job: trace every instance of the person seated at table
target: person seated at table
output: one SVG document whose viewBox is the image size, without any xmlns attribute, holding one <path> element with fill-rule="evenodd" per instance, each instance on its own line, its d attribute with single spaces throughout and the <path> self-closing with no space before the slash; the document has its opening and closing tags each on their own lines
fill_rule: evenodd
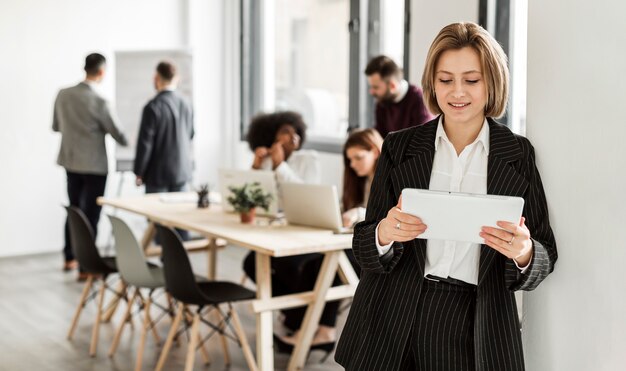
<svg viewBox="0 0 626 371">
<path fill-rule="evenodd" d="M 344 145 L 343 152 L 344 168 L 342 206 L 344 211 L 342 215 L 344 227 L 350 227 L 365 219 L 365 209 L 368 200 L 370 187 L 381 151 L 383 139 L 375 129 L 370 128 L 352 131 Z M 320 349 L 331 351 L 336 340 L 336 331 L 335 327 L 340 301 L 328 302 L 323 311 L 318 328 L 312 342 L 312 349 Z M 302 268 L 302 272 L 296 281 L 301 285 L 297 291 L 310 291 L 314 288 L 315 282 L 323 260 L 323 255 L 316 253 L 317 257 L 307 261 Z M 298 334 L 298 329 L 293 334 L 286 336 L 277 336 L 277 343 L 280 350 L 290 351 L 296 343 Z M 289 327 L 299 329 L 306 311 L 306 307 L 291 309 Z M 351 249 L 345 251 L 356 273 L 360 276 L 360 269 Z M 341 281 L 336 276 L 333 286 L 341 285 Z"/>
<path fill-rule="evenodd" d="M 344 162 L 344 171 L 342 200 L 343 212 L 342 216 L 344 227 L 352 227 L 357 223 L 365 219 L 365 210 L 369 196 L 369 192 L 370 188 L 382 147 L 383 139 L 376 129 L 369 128 L 351 132 L 344 146 L 343 154 Z"/>
<path fill-rule="evenodd" d="M 278 184 L 285 182 L 307 183 L 314 184 L 319 183 L 321 177 L 319 160 L 317 152 L 313 150 L 300 150 L 302 144 L 305 140 L 306 134 L 306 126 L 300 114 L 292 111 L 284 111 L 268 114 L 259 114 L 253 118 L 248 129 L 247 140 L 250 147 L 254 154 L 252 169 L 271 170 L 275 172 Z"/>
<path fill-rule="evenodd" d="M 253 169 L 273 170 L 276 176 L 278 187 L 282 183 L 288 182 L 307 183 L 319 183 L 321 176 L 319 159 L 316 151 L 300 149 L 306 137 L 306 126 L 300 114 L 290 111 L 262 114 L 253 117 L 246 136 L 250 149 L 254 152 Z M 298 282 L 303 268 L 309 260 L 316 259 L 322 254 L 306 254 L 294 256 L 275 258 L 271 258 L 272 280 L 272 292 L 274 296 L 293 294 L 301 291 L 302 284 Z M 284 325 L 292 331 L 300 328 L 301 315 L 291 310 L 284 310 Z M 256 280 L 255 252 L 251 251 L 244 259 L 243 268 L 247 276 L 254 281 Z"/>
</svg>

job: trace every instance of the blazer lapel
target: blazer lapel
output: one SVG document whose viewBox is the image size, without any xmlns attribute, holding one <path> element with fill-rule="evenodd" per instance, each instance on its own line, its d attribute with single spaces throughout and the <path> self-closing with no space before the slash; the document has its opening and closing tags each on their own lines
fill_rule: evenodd
<svg viewBox="0 0 626 371">
<path fill-rule="evenodd" d="M 404 188 L 411 188 L 428 189 L 430 180 L 435 149 L 434 144 L 435 136 L 438 123 L 438 118 L 421 126 L 415 131 L 413 136 L 409 141 L 404 152 L 398 154 L 397 166 L 390 173 L 395 199 L 399 198 Z M 424 272 L 426 245 L 426 240 L 422 239 L 417 239 L 405 244 L 413 253 L 414 258 L 416 259 L 419 276 L 422 277 Z"/>
<path fill-rule="evenodd" d="M 398 165 L 390 172 L 395 197 L 398 198 L 404 188 L 413 188 L 428 189 L 429 185 L 435 149 L 434 148 L 434 142 L 437 126 L 437 121 L 425 124 L 414 131 L 414 134 L 407 144 L 404 153 L 400 153 L 397 160 L 395 161 Z M 402 151 L 401 147 L 398 151 Z"/>
<path fill-rule="evenodd" d="M 523 155 L 520 147 L 513 133 L 507 128 L 497 123 L 491 119 L 488 119 L 490 130 L 490 146 L 488 159 L 487 182 L 487 193 L 495 195 L 503 195 L 523 197 L 529 185 L 527 180 L 516 171 L 516 163 L 520 161 Z M 478 286 L 482 283 L 489 269 L 492 265 L 496 257 L 499 253 L 493 249 L 483 244 L 481 247 L 481 253 L 479 267 Z"/>
</svg>

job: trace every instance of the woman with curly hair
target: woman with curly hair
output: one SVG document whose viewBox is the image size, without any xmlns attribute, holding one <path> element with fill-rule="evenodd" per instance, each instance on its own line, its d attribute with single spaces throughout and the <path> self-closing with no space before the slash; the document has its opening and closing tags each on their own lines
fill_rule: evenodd
<svg viewBox="0 0 626 371">
<path fill-rule="evenodd" d="M 259 114 L 252 119 L 246 138 L 251 149 L 254 153 L 253 169 L 271 170 L 275 172 L 278 184 L 285 182 L 320 183 L 320 167 L 317 152 L 310 150 L 299 150 L 306 139 L 306 126 L 300 114 L 292 111 L 283 111 L 269 114 Z"/>
<path fill-rule="evenodd" d="M 351 131 L 343 147 L 343 154 L 344 168 L 342 206 L 344 211 L 342 215 L 344 227 L 350 227 L 360 221 L 364 220 L 370 185 L 375 172 L 383 141 L 379 133 L 373 128 Z M 339 301 L 327 303 L 322 313 L 318 327 L 312 342 L 312 349 L 321 349 L 329 352 L 333 349 L 336 341 L 336 322 L 339 306 Z M 307 261 L 303 267 L 298 279 L 301 284 L 300 291 L 310 290 L 314 287 L 315 281 L 324 257 L 317 253 L 318 256 Z M 295 331 L 292 335 L 288 336 L 277 337 L 278 348 L 290 351 L 297 341 L 298 331 Z M 351 249 L 344 250 L 358 276 L 361 272 Z M 289 325 L 293 326 L 298 325 L 305 313 L 304 308 L 296 308 L 291 316 L 299 321 Z M 341 284 L 340 279 L 336 278 L 332 286 Z"/>
</svg>

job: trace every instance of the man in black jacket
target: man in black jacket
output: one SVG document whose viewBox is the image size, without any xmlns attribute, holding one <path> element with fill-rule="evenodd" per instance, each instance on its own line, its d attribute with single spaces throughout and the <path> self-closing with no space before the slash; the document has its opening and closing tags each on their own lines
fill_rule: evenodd
<svg viewBox="0 0 626 371">
<path fill-rule="evenodd" d="M 192 139 L 194 135 L 193 112 L 190 103 L 175 91 L 177 82 L 176 68 L 171 62 L 159 62 L 154 78 L 154 86 L 158 93 L 154 98 L 147 103 L 143 110 L 139 134 L 137 142 L 134 169 L 137 186 L 145 184 L 146 193 L 171 192 L 183 191 L 192 176 Z M 183 239 L 187 236 L 182 235 Z"/>
</svg>

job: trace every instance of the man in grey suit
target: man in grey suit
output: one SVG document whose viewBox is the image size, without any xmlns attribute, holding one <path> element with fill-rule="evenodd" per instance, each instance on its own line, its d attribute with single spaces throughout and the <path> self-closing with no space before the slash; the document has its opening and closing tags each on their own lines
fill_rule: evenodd
<svg viewBox="0 0 626 371">
<path fill-rule="evenodd" d="M 176 91 L 178 79 L 175 66 L 169 62 L 160 62 L 157 66 L 154 78 L 154 86 L 157 91 L 157 95 L 147 103 L 143 110 L 137 143 L 134 170 L 137 186 L 145 184 L 146 193 L 169 192 L 176 192 L 184 190 L 187 183 L 192 179 L 192 140 L 194 135 L 193 112 L 190 103 Z M 180 231 L 182 239 L 187 239 L 187 233 Z"/>
<path fill-rule="evenodd" d="M 85 80 L 75 86 L 61 90 L 55 100 L 53 119 L 53 130 L 62 134 L 61 145 L 57 163 L 66 169 L 67 177 L 67 188 L 70 205 L 78 207 L 85 213 L 96 235 L 101 208 L 95 200 L 104 194 L 108 170 L 108 164 L 105 143 L 106 133 L 110 134 L 120 145 L 127 146 L 126 138 L 119 128 L 118 122 L 107 101 L 95 91 L 95 86 L 102 81 L 105 74 L 106 58 L 100 54 L 94 53 L 86 56 L 84 69 L 86 73 Z M 66 221 L 64 255 L 65 259 L 64 270 L 71 270 L 77 266 L 70 241 L 68 225 Z"/>
</svg>

